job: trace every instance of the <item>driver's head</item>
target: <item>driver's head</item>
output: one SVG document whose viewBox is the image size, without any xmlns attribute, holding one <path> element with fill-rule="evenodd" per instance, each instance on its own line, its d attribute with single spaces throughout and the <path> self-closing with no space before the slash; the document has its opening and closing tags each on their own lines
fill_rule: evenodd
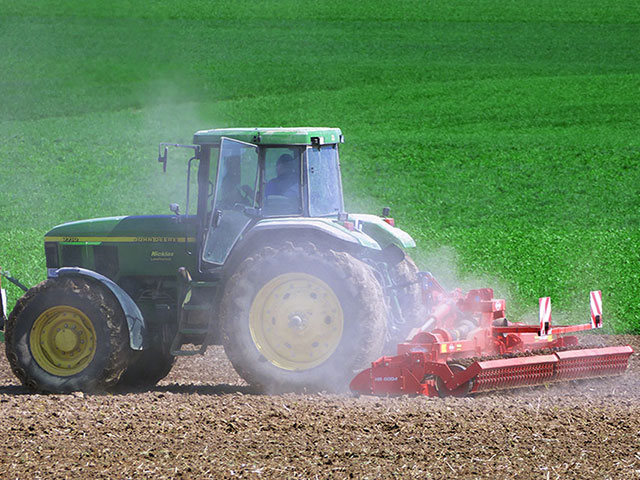
<svg viewBox="0 0 640 480">
<path fill-rule="evenodd" d="M 278 159 L 276 165 L 276 172 L 278 176 L 283 175 L 287 173 L 294 173 L 294 160 L 292 155 L 288 154 L 282 154 Z"/>
</svg>

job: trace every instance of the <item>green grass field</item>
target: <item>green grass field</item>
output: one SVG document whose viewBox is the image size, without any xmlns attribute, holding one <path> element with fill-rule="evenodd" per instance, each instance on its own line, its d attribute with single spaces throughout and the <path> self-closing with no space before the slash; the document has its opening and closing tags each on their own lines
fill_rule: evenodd
<svg viewBox="0 0 640 480">
<path fill-rule="evenodd" d="M 555 319 L 584 319 L 588 312 L 588 290 L 602 288 L 607 322 L 617 331 L 640 332 L 640 6 L 636 1 L 610 0 L 515 0 L 359 2 L 231 1 L 78 2 L 73 1 L 0 2 L 0 265 L 30 285 L 45 278 L 42 236 L 52 225 L 83 218 L 121 214 L 167 213 L 169 201 L 184 203 L 186 162 L 176 154 L 166 176 L 155 160 L 159 141 L 188 142 L 196 129 L 230 126 L 280 126 L 321 125 L 342 127 L 346 140 L 341 156 L 348 210 L 377 213 L 388 204 L 399 225 L 417 238 L 419 266 L 440 275 L 448 286 L 493 285 L 511 301 L 512 318 L 536 313 L 538 296 L 552 295 Z M 11 306 L 21 291 L 8 285 Z"/>
</svg>

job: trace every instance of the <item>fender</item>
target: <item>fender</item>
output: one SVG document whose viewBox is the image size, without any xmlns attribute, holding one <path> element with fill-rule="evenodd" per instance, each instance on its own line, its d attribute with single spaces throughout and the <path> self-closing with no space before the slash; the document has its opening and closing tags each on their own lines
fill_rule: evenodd
<svg viewBox="0 0 640 480">
<path fill-rule="evenodd" d="M 119 303 L 126 318 L 129 332 L 130 347 L 134 350 L 142 350 L 145 348 L 146 326 L 142 313 L 136 304 L 124 290 L 114 282 L 108 278 L 96 272 L 86 269 L 78 267 L 64 267 L 57 269 L 48 269 L 48 278 L 66 277 L 77 276 L 90 278 L 99 282 L 111 291 Z"/>
<path fill-rule="evenodd" d="M 356 228 L 377 242 L 383 249 L 392 244 L 404 249 L 416 247 L 414 239 L 406 232 L 400 229 L 387 224 L 383 219 L 375 215 L 363 214 L 349 214 L 349 219 L 355 222 Z"/>
<path fill-rule="evenodd" d="M 283 228 L 313 230 L 319 234 L 324 234 L 343 242 L 375 250 L 381 250 L 381 247 L 375 239 L 359 230 L 355 229 L 349 230 L 333 219 L 327 218 L 294 217 L 292 218 L 271 218 L 260 220 L 250 231 L 250 233 L 268 230 L 282 230 Z"/>
</svg>

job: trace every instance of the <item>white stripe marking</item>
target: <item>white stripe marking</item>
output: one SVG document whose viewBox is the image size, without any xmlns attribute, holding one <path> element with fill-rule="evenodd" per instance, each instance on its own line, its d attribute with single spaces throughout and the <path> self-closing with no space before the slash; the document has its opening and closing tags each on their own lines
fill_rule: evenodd
<svg viewBox="0 0 640 480">
<path fill-rule="evenodd" d="M 601 291 L 591 291 L 590 295 L 591 324 L 593 328 L 602 328 L 602 304 Z"/>
<path fill-rule="evenodd" d="M 539 333 L 541 337 L 547 336 L 549 331 L 551 328 L 551 306 L 550 297 L 543 297 L 539 299 L 539 309 L 540 329 Z"/>
</svg>

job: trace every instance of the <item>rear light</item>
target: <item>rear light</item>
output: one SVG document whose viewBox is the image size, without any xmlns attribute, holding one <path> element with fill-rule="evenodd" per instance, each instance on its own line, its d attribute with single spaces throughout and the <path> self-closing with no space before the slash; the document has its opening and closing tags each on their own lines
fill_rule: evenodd
<svg viewBox="0 0 640 480">
<path fill-rule="evenodd" d="M 383 218 L 383 221 L 390 225 L 390 226 L 395 227 L 395 222 L 394 218 Z"/>
<path fill-rule="evenodd" d="M 344 220 L 343 225 L 346 229 L 350 231 L 354 231 L 355 230 L 355 226 L 354 222 L 349 221 L 345 221 Z"/>
</svg>

